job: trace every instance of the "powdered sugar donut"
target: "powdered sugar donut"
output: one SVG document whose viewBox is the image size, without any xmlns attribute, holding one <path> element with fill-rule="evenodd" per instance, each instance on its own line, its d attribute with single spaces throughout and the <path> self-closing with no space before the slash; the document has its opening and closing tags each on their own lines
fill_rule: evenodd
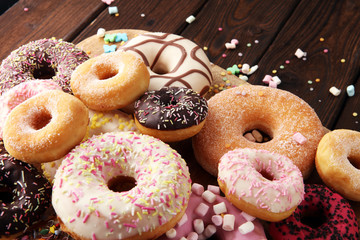
<svg viewBox="0 0 360 240">
<path fill-rule="evenodd" d="M 304 193 L 304 185 L 302 176 L 300 170 L 293 164 L 291 160 L 281 155 L 262 150 L 246 149 L 236 149 L 227 153 L 220 159 L 219 166 L 218 182 L 221 189 L 229 200 L 238 208 L 252 215 L 261 219 L 274 222 L 282 220 L 290 216 L 303 199 Z"/>
<path fill-rule="evenodd" d="M 60 158 L 67 154 L 70 150 L 82 140 L 85 134 L 88 123 L 88 110 L 84 104 L 77 98 L 67 93 L 57 90 L 49 90 L 35 96 L 20 104 L 11 111 L 5 123 L 3 135 L 4 144 L 7 151 L 14 157 L 20 160 L 30 163 L 39 163 L 52 161 Z"/>
<path fill-rule="evenodd" d="M 154 239 L 164 233 L 178 222 L 184 214 L 190 196 L 191 182 L 188 169 L 185 162 L 177 152 L 159 140 L 146 135 L 141 135 L 129 132 L 119 132 L 117 133 L 107 133 L 92 137 L 72 150 L 62 163 L 56 174 L 53 188 L 52 203 L 57 215 L 61 221 L 62 229 L 78 239 Z M 109 190 L 115 189 L 123 182 L 127 183 L 131 182 L 134 187 L 118 190 Z"/>
<path fill-rule="evenodd" d="M 219 159 L 228 151 L 238 148 L 262 149 L 277 153 L 285 156 L 292 160 L 297 167 L 301 170 L 304 178 L 308 177 L 313 169 L 315 164 L 315 157 L 317 146 L 325 132 L 321 122 L 314 110 L 303 100 L 291 93 L 283 90 L 268 87 L 245 84 L 219 93 L 208 100 L 208 115 L 204 126 L 198 134 L 193 137 L 193 148 L 196 159 L 203 168 L 210 173 L 215 176 L 217 175 L 218 163 Z M 259 130 L 270 136 L 271 140 L 267 142 L 261 143 L 252 142 L 248 140 L 243 136 L 246 132 L 255 129 Z"/>
<path fill-rule="evenodd" d="M 49 90 L 62 90 L 60 86 L 56 83 L 52 81 L 48 80 L 34 80 L 32 81 L 24 82 L 10 89 L 0 96 L 0 139 L 2 139 L 3 127 L 5 123 L 7 117 L 11 110 L 24 101 L 33 96 L 39 93 Z"/>
<path fill-rule="evenodd" d="M 142 60 L 131 53 L 121 52 L 113 52 L 100 55 L 90 59 L 79 65 L 71 75 L 71 88 L 75 96 L 82 100 L 88 108 L 99 111 L 108 111 L 118 109 L 125 107 L 139 98 L 147 89 L 149 85 L 149 73 L 145 65 Z"/>
<path fill-rule="evenodd" d="M 89 58 L 85 52 L 78 48 L 73 44 L 62 40 L 54 39 L 40 39 L 24 45 L 13 51 L 7 58 L 3 60 L 0 69 L 0 96 L 5 91 L 23 82 L 38 79 L 49 79 L 59 84 L 65 92 L 70 92 L 70 78 L 73 71 L 77 66 Z"/>
<path fill-rule="evenodd" d="M 202 49 L 193 42 L 181 36 L 167 33 L 144 33 L 128 41 L 120 50 L 131 52 L 135 53 L 143 59 L 149 70 L 150 74 L 150 81 L 149 90 L 158 90 L 163 87 L 168 86 L 173 86 L 190 88 L 197 92 L 202 96 L 209 91 L 212 81 L 212 74 L 210 68 L 210 63 L 206 55 Z"/>
<path fill-rule="evenodd" d="M 245 239 L 249 240 L 253 239 L 258 240 L 265 240 L 267 239 L 262 225 L 259 220 L 252 216 L 251 216 L 235 207 L 224 197 L 220 196 L 220 191 L 219 186 L 209 185 L 207 190 L 204 191 L 204 187 L 200 184 L 194 183 L 192 186 L 192 191 L 186 212 L 182 218 L 175 227 L 171 229 L 164 235 L 159 238 L 159 240 L 163 240 L 167 239 L 176 240 L 182 239 L 188 237 L 187 239 L 192 239 L 191 236 L 196 236 L 200 239 L 219 239 L 224 240 Z"/>
<path fill-rule="evenodd" d="M 319 175 L 326 185 L 338 192 L 345 198 L 355 201 L 360 201 L 360 186 L 359 182 L 360 176 L 359 166 L 360 152 L 359 145 L 360 147 L 360 132 L 346 129 L 337 129 L 326 134 L 319 143 L 316 155 L 316 168 Z"/>
</svg>

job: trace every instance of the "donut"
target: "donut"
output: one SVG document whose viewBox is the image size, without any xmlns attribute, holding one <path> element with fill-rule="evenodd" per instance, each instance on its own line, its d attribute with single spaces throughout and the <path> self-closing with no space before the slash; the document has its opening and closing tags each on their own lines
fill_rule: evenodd
<svg viewBox="0 0 360 240">
<path fill-rule="evenodd" d="M 285 156 L 292 160 L 296 166 L 300 169 L 304 178 L 308 178 L 315 165 L 315 157 L 317 146 L 325 132 L 325 129 L 313 109 L 303 100 L 287 91 L 263 86 L 246 84 L 220 92 L 208 100 L 208 114 L 206 122 L 200 132 L 192 138 L 195 158 L 202 167 L 212 175 L 217 176 L 218 162 L 223 155 L 230 150 L 241 148 L 262 149 L 277 153 Z M 259 130 L 270 136 L 271 140 L 261 143 L 253 142 L 246 139 L 243 134 L 254 129 Z"/>
<path fill-rule="evenodd" d="M 7 118 L 3 131 L 3 139 L 6 150 L 14 157 L 20 160 L 30 163 L 39 163 L 52 161 L 61 158 L 83 139 L 85 135 L 88 123 L 88 110 L 84 104 L 77 98 L 65 92 L 56 90 L 49 90 L 33 97 L 20 104 L 11 111 Z"/>
<path fill-rule="evenodd" d="M 191 137 L 198 133 L 204 125 L 207 114 L 207 101 L 196 92 L 191 89 L 179 87 L 164 87 L 159 90 L 147 91 L 140 99 L 135 102 L 135 114 L 134 112 L 136 127 L 144 134 L 150 135 L 160 139 L 166 142 L 173 142 L 183 140 Z"/>
<path fill-rule="evenodd" d="M 71 92 L 70 85 L 70 78 L 73 71 L 77 66 L 89 58 L 87 54 L 73 44 L 59 39 L 41 39 L 27 43 L 10 53 L 10 55 L 2 61 L 0 68 L 0 96 L 7 90 L 23 82 L 38 79 L 51 79 L 60 85 L 65 92 Z"/>
<path fill-rule="evenodd" d="M 342 129 L 334 130 L 324 135 L 318 146 L 315 159 L 317 172 L 325 184 L 339 193 L 346 198 L 355 201 L 360 201 L 360 182 L 359 184 L 360 174 L 359 168 L 360 160 L 360 132 L 352 130 Z"/>
<path fill-rule="evenodd" d="M 186 163 L 177 152 L 161 141 L 150 136 L 138 134 L 131 132 L 116 132 L 94 136 L 72 150 L 64 160 L 56 173 L 53 188 L 52 203 L 59 219 L 63 231 L 67 232 L 76 239 L 154 239 L 173 227 L 182 217 L 187 206 L 191 190 L 191 181 Z"/>
<path fill-rule="evenodd" d="M 190 88 L 197 92 L 202 96 L 207 93 L 211 85 L 213 77 L 210 69 L 210 63 L 204 51 L 197 45 L 193 42 L 181 36 L 167 33 L 145 33 L 131 39 L 117 51 L 128 51 L 135 53 L 142 58 L 147 66 L 150 73 L 150 81 L 149 90 L 158 90 L 165 86 L 174 86 Z"/>
<path fill-rule="evenodd" d="M 269 234 L 273 239 L 284 240 L 322 239 L 326 240 L 335 239 L 359 239 L 359 231 L 357 219 L 355 214 L 349 203 L 340 195 L 331 191 L 331 190 L 322 185 L 312 184 L 305 184 L 305 198 L 292 215 L 288 218 L 279 222 L 274 222 L 269 224 Z"/>
<path fill-rule="evenodd" d="M 82 100 L 88 108 L 99 111 L 106 111 L 113 110 L 125 107 L 136 100 L 147 90 L 149 83 L 149 73 L 145 65 L 140 58 L 131 53 L 121 52 L 113 52 L 111 53 L 103 54 L 96 57 L 92 58 L 81 64 L 76 68 L 71 77 L 71 88 L 75 96 Z"/>
<path fill-rule="evenodd" d="M 249 240 L 253 239 L 258 240 L 265 240 L 267 239 L 262 225 L 259 220 L 235 207 L 224 197 L 220 196 L 220 191 L 219 186 L 209 185 L 207 190 L 204 191 L 204 186 L 197 183 L 192 184 L 192 191 L 186 212 L 182 218 L 175 227 L 167 231 L 166 234 L 162 235 L 158 240 L 163 240 L 167 239 L 176 240 L 187 238 L 188 239 L 194 239 L 190 236 L 196 236 L 196 239 L 219 239 L 224 240 L 245 239 Z"/>
<path fill-rule="evenodd" d="M 29 98 L 39 93 L 49 90 L 62 90 L 62 88 L 56 83 L 52 81 L 48 80 L 34 80 L 32 81 L 24 82 L 19 84 L 5 92 L 0 97 L 0 139 L 2 139 L 3 130 L 4 124 L 8 115 L 12 109 Z"/>
<path fill-rule="evenodd" d="M 301 202 L 304 195 L 304 185 L 302 176 L 300 170 L 293 164 L 291 160 L 284 156 L 264 150 L 246 149 L 237 149 L 227 152 L 220 160 L 219 164 L 218 181 L 220 188 L 230 202 L 240 209 L 251 215 L 264 220 L 273 222 L 282 220 L 290 216 Z"/>
<path fill-rule="evenodd" d="M 50 207 L 51 201 L 51 185 L 39 172 L 36 168 L 31 165 L 18 160 L 12 157 L 2 149 L 0 156 L 0 189 L 1 193 L 0 206 L 0 238 L 14 239 L 14 237 L 20 234 L 34 224 L 40 221 L 46 210 Z"/>
<path fill-rule="evenodd" d="M 83 141 L 86 140 L 94 135 L 99 135 L 103 133 L 112 132 L 130 131 L 139 133 L 138 129 L 137 129 L 132 116 L 118 110 L 115 110 L 107 112 L 101 112 L 89 110 L 89 119 L 90 117 L 89 123 L 86 134 Z M 55 174 L 57 170 L 61 164 L 65 156 L 58 160 L 47 162 L 41 164 L 41 168 L 45 177 L 51 182 L 53 182 Z"/>
</svg>

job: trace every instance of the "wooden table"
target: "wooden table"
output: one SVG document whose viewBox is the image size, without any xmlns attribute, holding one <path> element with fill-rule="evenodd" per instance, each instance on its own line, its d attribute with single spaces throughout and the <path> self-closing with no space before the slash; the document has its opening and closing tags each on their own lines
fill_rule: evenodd
<svg viewBox="0 0 360 240">
<path fill-rule="evenodd" d="M 11 51 L 32 40 L 54 37 L 77 43 L 95 34 L 100 27 L 110 30 L 115 29 L 137 29 L 175 33 L 192 40 L 202 47 L 207 47 L 206 52 L 211 62 L 225 69 L 235 64 L 258 65 L 258 70 L 249 77 L 248 83 L 263 85 L 262 80 L 265 75 L 278 76 L 282 82 L 278 88 L 290 91 L 310 104 L 315 110 L 325 127 L 331 130 L 343 128 L 360 131 L 360 58 L 360 1 L 356 0 L 335 1 L 313 0 L 244 1 L 226 0 L 137 0 L 125 1 L 115 0 L 110 6 L 118 6 L 119 16 L 109 15 L 108 5 L 99 0 L 21 0 L 0 16 L 1 33 L 0 38 L 0 59 L 4 59 Z M 188 162 L 194 178 L 204 184 L 216 184 L 216 179 L 208 175 L 193 161 Z M 239 43 L 235 49 L 226 49 L 224 44 L 238 38 Z M 345 91 L 350 84 L 355 86 L 355 96 L 349 97 Z M 305 58 L 297 58 L 294 54 L 298 48 L 307 53 Z M 328 90 L 333 86 L 342 91 L 339 96 L 332 95 Z M 185 159 L 191 158 L 192 152 L 179 150 Z M 192 15 L 197 19 L 191 23 L 187 23 L 186 19 Z M 190 142 L 185 143 L 191 148 Z"/>
</svg>

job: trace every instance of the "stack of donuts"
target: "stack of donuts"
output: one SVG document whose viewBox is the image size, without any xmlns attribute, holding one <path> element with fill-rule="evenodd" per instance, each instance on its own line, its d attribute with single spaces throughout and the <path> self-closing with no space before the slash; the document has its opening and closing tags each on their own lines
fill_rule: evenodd
<svg viewBox="0 0 360 240">
<path fill-rule="evenodd" d="M 217 238 L 224 239 L 335 239 L 359 239 L 359 228 L 357 218 L 347 199 L 360 202 L 357 162 L 360 157 L 360 133 L 348 130 L 326 131 L 312 108 L 300 98 L 283 90 L 246 84 L 234 87 L 216 94 L 210 98 L 205 97 L 212 85 L 213 77 L 210 62 L 203 50 L 193 42 L 178 35 L 165 33 L 145 33 L 131 39 L 115 52 L 102 54 L 91 58 L 83 51 L 73 44 L 58 39 L 41 39 L 27 44 L 12 52 L 0 65 L 0 135 L 2 151 L 0 157 L 0 238 L 29 237 L 36 229 L 35 223 L 47 221 L 54 215 L 63 233 L 77 240 L 124 239 L 158 239 L 189 240 Z M 188 163 L 172 146 L 177 142 L 181 145 L 184 140 L 190 141 L 196 160 L 202 168 L 217 179 L 218 186 L 192 183 Z M 306 184 L 315 168 L 324 184 Z M 259 140 L 265 135 L 267 140 L 252 141 L 248 136 L 249 131 Z M 55 233 L 45 239 L 56 239 L 60 235 Z"/>
</svg>

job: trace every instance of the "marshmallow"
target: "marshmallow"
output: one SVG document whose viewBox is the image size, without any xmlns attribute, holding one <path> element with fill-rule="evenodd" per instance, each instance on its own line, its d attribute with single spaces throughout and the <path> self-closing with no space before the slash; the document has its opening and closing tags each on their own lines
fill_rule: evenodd
<svg viewBox="0 0 360 240">
<path fill-rule="evenodd" d="M 194 21 L 195 21 L 196 18 L 192 15 L 190 15 L 190 16 L 186 18 L 186 22 L 190 24 L 191 23 Z"/>
<path fill-rule="evenodd" d="M 195 232 L 199 234 L 203 233 L 204 229 L 204 223 L 202 219 L 195 219 L 193 222 L 193 226 L 195 231 L 197 231 Z"/>
<path fill-rule="evenodd" d="M 235 220 L 235 216 L 232 214 L 225 214 L 223 218 L 223 224 L 222 228 L 226 231 L 233 231 L 234 229 Z"/>
<path fill-rule="evenodd" d="M 200 203 L 198 207 L 195 209 L 195 213 L 202 217 L 206 215 L 209 209 L 209 206 L 203 203 Z"/>
<path fill-rule="evenodd" d="M 223 218 L 219 215 L 213 215 L 211 219 L 215 226 L 219 226 L 222 225 L 223 221 Z"/>
<path fill-rule="evenodd" d="M 192 193 L 194 193 L 199 196 L 201 196 L 204 191 L 204 189 L 203 185 L 196 183 L 193 184 L 191 189 Z"/>
<path fill-rule="evenodd" d="M 307 141 L 307 138 L 302 135 L 301 133 L 297 132 L 293 135 L 293 139 L 298 143 L 302 145 L 303 144 Z"/>
<path fill-rule="evenodd" d="M 97 36 L 100 37 L 104 37 L 105 35 L 106 30 L 103 28 L 99 28 L 97 31 Z"/>
<path fill-rule="evenodd" d="M 253 231 L 255 227 L 253 223 L 250 221 L 247 222 L 239 226 L 238 229 L 241 234 L 245 234 L 249 233 Z"/>
<path fill-rule="evenodd" d="M 211 224 L 210 224 L 205 228 L 204 232 L 204 236 L 207 238 L 210 238 L 212 235 L 216 233 L 216 226 L 215 226 Z"/>
<path fill-rule="evenodd" d="M 341 90 L 336 88 L 335 86 L 334 86 L 330 88 L 329 91 L 329 92 L 335 96 L 339 96 L 341 92 Z"/>
<path fill-rule="evenodd" d="M 217 214 L 226 213 L 227 211 L 227 210 L 226 206 L 224 202 L 220 202 L 222 203 L 219 203 L 215 205 L 213 205 L 213 209 L 215 214 Z"/>
<path fill-rule="evenodd" d="M 174 238 L 175 238 L 177 233 L 175 229 L 173 228 L 169 230 L 166 232 L 166 237 L 171 238 L 169 239 Z"/>
<path fill-rule="evenodd" d="M 212 192 L 208 190 L 207 190 L 203 192 L 202 197 L 206 202 L 211 203 L 215 202 L 216 199 L 216 195 Z"/>
</svg>

